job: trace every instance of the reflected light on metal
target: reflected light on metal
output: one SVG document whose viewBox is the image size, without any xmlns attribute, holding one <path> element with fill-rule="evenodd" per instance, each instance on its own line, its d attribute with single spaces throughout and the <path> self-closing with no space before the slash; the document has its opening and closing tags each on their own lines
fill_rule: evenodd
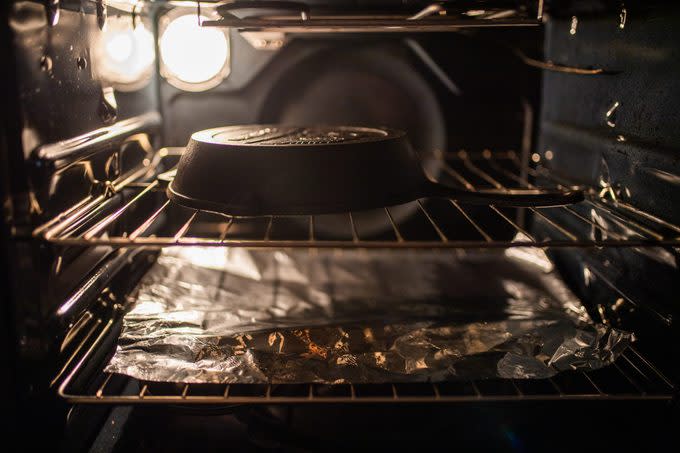
<svg viewBox="0 0 680 453">
<path fill-rule="evenodd" d="M 126 91 L 133 91 L 141 88 L 149 82 L 153 67 L 154 57 L 154 47 L 153 34 L 140 22 L 133 29 L 129 20 L 117 20 L 111 17 L 100 38 L 95 43 L 93 51 L 95 70 L 97 76 L 103 81 L 114 86 L 117 90 Z"/>
</svg>

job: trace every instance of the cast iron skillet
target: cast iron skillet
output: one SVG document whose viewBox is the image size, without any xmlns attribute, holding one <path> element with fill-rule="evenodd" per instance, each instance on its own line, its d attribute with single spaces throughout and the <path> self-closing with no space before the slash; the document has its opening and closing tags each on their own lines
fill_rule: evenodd
<svg viewBox="0 0 680 453">
<path fill-rule="evenodd" d="M 553 206 L 574 203 L 584 199 L 581 191 L 510 190 L 487 190 L 475 192 L 430 181 L 423 172 L 418 158 L 403 132 L 389 129 L 339 126 L 327 127 L 299 127 L 268 125 L 247 125 L 216 128 L 194 133 L 178 165 L 176 175 L 167 188 L 170 199 L 184 206 L 239 216 L 319 214 L 353 211 L 397 205 L 425 197 L 444 197 L 466 203 L 506 206 Z"/>
</svg>

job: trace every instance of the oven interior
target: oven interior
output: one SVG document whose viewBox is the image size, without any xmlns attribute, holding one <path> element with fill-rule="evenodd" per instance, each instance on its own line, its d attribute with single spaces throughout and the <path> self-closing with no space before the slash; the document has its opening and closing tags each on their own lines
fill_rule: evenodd
<svg viewBox="0 0 680 453">
<path fill-rule="evenodd" d="M 677 270 L 680 235 L 678 133 L 678 8 L 661 2 L 499 1 L 437 2 L 239 2 L 226 5 L 214 2 L 63 0 L 6 2 L 3 6 L 4 75 L 2 155 L 5 257 L 3 354 L 14 369 L 7 384 L 16 398 L 18 432 L 34 432 L 37 423 L 48 433 L 38 441 L 62 442 L 63 448 L 103 451 L 208 449 L 228 443 L 240 449 L 316 450 L 350 448 L 360 442 L 375 448 L 420 445 L 452 433 L 454 445 L 529 450 L 583 444 L 630 448 L 629 439 L 660 447 L 672 437 L 671 423 L 677 420 Z M 331 257 L 350 251 L 464 254 L 542 249 L 595 322 L 633 332 L 637 340 L 614 364 L 593 372 L 569 371 L 541 380 L 492 379 L 419 384 L 162 384 L 145 382 L 102 371 L 112 355 L 132 291 L 164 247 L 199 247 L 306 251 Z M 241 218 L 181 207 L 168 201 L 160 174 L 174 168 L 192 132 L 222 125 L 245 124 L 353 124 L 404 129 L 435 177 L 470 190 L 578 186 L 585 190 L 587 200 L 571 206 L 540 208 L 469 206 L 449 200 L 425 199 L 402 206 L 332 215 Z"/>
</svg>

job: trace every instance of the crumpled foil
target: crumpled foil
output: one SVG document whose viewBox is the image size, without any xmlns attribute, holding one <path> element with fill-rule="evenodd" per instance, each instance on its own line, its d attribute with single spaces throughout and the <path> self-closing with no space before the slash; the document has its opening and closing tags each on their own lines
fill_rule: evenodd
<svg viewBox="0 0 680 453">
<path fill-rule="evenodd" d="M 432 381 L 491 378 L 546 378 L 568 369 L 597 369 L 613 362 L 633 339 L 632 334 L 591 322 L 584 307 L 553 272 L 552 264 L 541 250 L 524 248 L 471 253 L 393 251 L 376 252 L 252 251 L 236 248 L 191 248 L 165 248 L 133 294 L 132 309 L 126 314 L 117 350 L 105 371 L 126 374 L 142 380 L 189 383 L 372 383 Z"/>
</svg>

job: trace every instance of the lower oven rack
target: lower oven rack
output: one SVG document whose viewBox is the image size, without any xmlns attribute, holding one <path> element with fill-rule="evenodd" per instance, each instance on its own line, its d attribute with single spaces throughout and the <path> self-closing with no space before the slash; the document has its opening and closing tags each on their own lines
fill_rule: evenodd
<svg viewBox="0 0 680 453">
<path fill-rule="evenodd" d="M 103 372 L 100 365 L 96 374 L 88 370 L 106 338 L 110 338 L 115 325 L 114 319 L 100 320 L 97 325 L 102 326 L 91 341 L 89 335 L 76 350 L 83 352 L 58 387 L 58 395 L 71 404 L 148 405 L 159 404 L 202 405 L 259 404 L 266 405 L 285 404 L 444 403 L 569 400 L 646 400 L 669 401 L 676 397 L 676 390 L 670 380 L 648 359 L 634 347 L 629 347 L 614 364 L 595 371 L 566 371 L 547 379 L 533 380 L 511 379 L 485 379 L 447 382 L 366 384 L 335 384 L 331 385 L 310 383 L 298 384 L 185 384 L 144 382 L 122 375 Z"/>
<path fill-rule="evenodd" d="M 412 203 L 413 216 L 424 226 L 417 233 L 406 231 L 403 222 L 394 215 L 395 206 L 373 211 L 373 223 L 380 215 L 387 233 L 377 237 L 370 237 L 362 232 L 360 212 L 349 212 L 333 216 L 333 220 L 345 233 L 341 239 L 326 237 L 317 225 L 328 216 L 274 216 L 247 218 L 232 217 L 217 213 L 186 208 L 167 200 L 161 181 L 132 182 L 120 185 L 106 197 L 99 196 L 79 203 L 78 208 L 63 214 L 35 230 L 34 235 L 51 243 L 68 246 L 106 245 L 115 247 L 218 246 L 261 248 L 393 248 L 407 249 L 542 247 L 631 247 L 680 245 L 680 227 L 616 198 L 614 191 L 606 187 L 586 188 L 586 200 L 571 206 L 511 209 L 493 206 L 467 206 L 454 200 L 436 200 L 422 199 Z M 541 187 L 564 188 L 570 185 L 543 167 L 526 168 L 514 151 L 470 153 L 461 151 L 438 156 L 443 175 L 451 181 L 472 191 L 488 188 L 503 190 L 517 188 L 537 188 L 529 177 L 541 182 Z M 290 235 L 284 227 L 292 222 L 298 226 L 296 234 Z M 541 226 L 539 234 L 527 226 L 527 218 Z M 499 236 L 493 225 L 505 226 L 505 233 Z M 458 222 L 456 227 L 450 227 L 451 220 Z M 163 229 L 155 228 L 163 222 Z"/>
</svg>

